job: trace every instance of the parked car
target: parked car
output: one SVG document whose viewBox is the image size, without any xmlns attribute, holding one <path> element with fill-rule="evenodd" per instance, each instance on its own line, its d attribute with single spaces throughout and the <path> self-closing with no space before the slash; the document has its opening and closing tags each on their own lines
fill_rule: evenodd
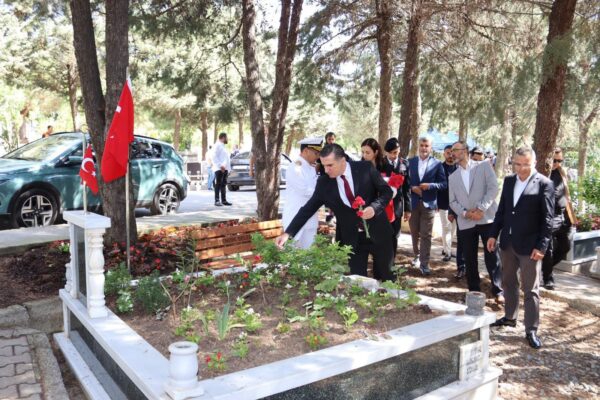
<svg viewBox="0 0 600 400">
<path fill-rule="evenodd" d="M 252 186 L 256 185 L 254 177 L 251 177 L 249 173 L 250 163 L 250 152 L 241 152 L 231 158 L 231 171 L 228 177 L 228 189 L 231 191 L 237 191 L 242 186 Z M 285 177 L 286 171 L 291 162 L 290 158 L 286 154 L 281 154 L 280 169 L 280 184 L 285 185 Z"/>
<path fill-rule="evenodd" d="M 63 211 L 83 208 L 83 193 L 79 172 L 83 156 L 82 142 L 83 132 L 64 132 L 34 141 L 0 158 L 0 218 L 7 219 L 12 227 L 32 227 L 52 225 L 59 218 Z M 149 208 L 153 214 L 167 214 L 175 212 L 186 195 L 189 181 L 183 171 L 183 161 L 171 145 L 148 137 L 136 136 L 131 150 L 130 172 L 132 176 L 134 195 L 137 207 Z M 98 209 L 101 205 L 101 197 L 88 191 L 88 207 Z"/>
</svg>

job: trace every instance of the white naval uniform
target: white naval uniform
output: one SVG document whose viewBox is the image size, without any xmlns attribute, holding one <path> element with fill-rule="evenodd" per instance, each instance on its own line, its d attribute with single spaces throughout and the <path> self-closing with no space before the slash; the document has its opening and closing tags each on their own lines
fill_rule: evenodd
<svg viewBox="0 0 600 400">
<path fill-rule="evenodd" d="M 287 168 L 286 175 L 285 205 L 283 211 L 282 222 L 284 230 L 288 227 L 294 217 L 300 208 L 305 205 L 312 195 L 315 189 L 317 178 L 315 167 L 311 166 L 304 158 L 299 157 L 296 161 Z M 293 238 L 297 247 L 306 249 L 313 243 L 318 227 L 318 213 L 315 213 L 305 224 Z"/>
</svg>

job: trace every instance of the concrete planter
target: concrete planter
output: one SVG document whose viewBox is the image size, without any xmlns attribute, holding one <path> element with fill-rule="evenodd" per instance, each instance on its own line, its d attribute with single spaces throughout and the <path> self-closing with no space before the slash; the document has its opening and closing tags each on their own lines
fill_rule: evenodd
<svg viewBox="0 0 600 400">
<path fill-rule="evenodd" d="M 582 232 L 573 232 L 571 235 L 571 249 L 567 255 L 566 259 L 560 262 L 556 267 L 557 269 L 573 273 L 579 273 L 587 275 L 591 275 L 591 270 L 597 257 L 596 252 L 596 248 L 600 246 L 600 230 L 592 230 L 594 231 Z"/>
<path fill-rule="evenodd" d="M 498 377 L 502 371 L 489 365 L 489 324 L 495 320 L 495 314 L 487 312 L 479 316 L 465 315 L 465 306 L 423 296 L 420 302 L 433 309 L 443 311 L 444 315 L 426 321 L 389 331 L 376 340 L 358 340 L 292 358 L 210 379 L 201 380 L 189 393 L 183 388 L 177 391 L 165 390 L 169 385 L 169 361 L 109 310 L 107 318 L 91 318 L 82 303 L 63 290 L 60 294 L 65 309 L 65 332 L 56 334 L 55 338 L 90 398 L 95 399 L 182 399 L 186 398 L 207 399 L 293 399 L 297 398 L 324 399 L 366 398 L 379 399 L 431 399 L 435 398 L 470 399 L 496 399 Z M 360 277 L 353 277 L 360 284 L 370 288 L 376 281 Z M 397 292 L 393 295 L 404 296 L 404 292 Z"/>
</svg>

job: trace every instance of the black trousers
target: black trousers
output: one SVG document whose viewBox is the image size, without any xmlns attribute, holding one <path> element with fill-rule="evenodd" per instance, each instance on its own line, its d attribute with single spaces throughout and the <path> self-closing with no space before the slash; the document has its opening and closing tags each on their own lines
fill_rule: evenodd
<svg viewBox="0 0 600 400">
<path fill-rule="evenodd" d="M 220 196 L 220 201 L 223 202 L 227 201 L 226 198 L 226 189 L 227 183 L 228 171 L 217 170 L 214 174 L 215 174 L 214 185 L 215 198 L 215 202 L 219 202 L 219 194 Z"/>
<path fill-rule="evenodd" d="M 487 241 L 490 236 L 490 232 L 492 224 L 478 225 L 472 228 L 463 230 L 458 230 L 458 237 L 461 242 L 466 269 L 466 274 L 469 291 L 481 291 L 480 284 L 480 278 L 478 268 L 478 257 L 479 239 L 483 242 L 485 262 L 492 286 L 492 294 L 495 295 L 502 293 L 502 274 L 498 249 L 493 252 L 487 251 Z"/>
<path fill-rule="evenodd" d="M 553 282 L 553 270 L 555 265 L 566 258 L 567 253 L 570 251 L 571 243 L 569 236 L 571 229 L 571 224 L 567 222 L 563 221 L 562 222 L 557 229 L 553 231 L 552 238 L 549 244 L 548 248 L 542 261 L 542 274 L 544 282 Z"/>
<path fill-rule="evenodd" d="M 401 228 L 402 214 L 399 218 L 397 215 L 395 219 L 391 224 L 393 231 L 393 235 L 392 239 L 393 243 L 393 259 L 395 263 L 396 255 L 397 255 L 398 239 L 400 232 Z"/>
<path fill-rule="evenodd" d="M 367 276 L 367 265 L 369 253 L 373 255 L 373 272 L 374 278 L 383 281 L 390 280 L 394 280 L 394 276 L 391 270 L 393 260 L 392 237 L 379 239 L 375 242 L 367 238 L 365 232 L 359 232 L 359 238 L 357 246 L 353 248 L 353 252 L 349 259 L 349 267 L 352 274 Z"/>
</svg>

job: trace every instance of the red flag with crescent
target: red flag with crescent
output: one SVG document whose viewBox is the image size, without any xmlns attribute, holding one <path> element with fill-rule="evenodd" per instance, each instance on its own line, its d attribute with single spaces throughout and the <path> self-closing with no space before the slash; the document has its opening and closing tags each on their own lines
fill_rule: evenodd
<svg viewBox="0 0 600 400">
<path fill-rule="evenodd" d="M 130 82 L 128 78 L 125 83 L 107 135 L 104 151 L 101 164 L 101 174 L 104 182 L 109 182 L 126 175 L 127 167 L 129 160 L 129 145 L 134 139 L 134 106 Z"/>
<path fill-rule="evenodd" d="M 82 162 L 81 167 L 79 174 L 82 180 L 91 190 L 94 194 L 98 194 L 98 184 L 96 174 L 96 167 L 94 161 L 91 145 L 88 145 L 85 152 Z"/>
</svg>

